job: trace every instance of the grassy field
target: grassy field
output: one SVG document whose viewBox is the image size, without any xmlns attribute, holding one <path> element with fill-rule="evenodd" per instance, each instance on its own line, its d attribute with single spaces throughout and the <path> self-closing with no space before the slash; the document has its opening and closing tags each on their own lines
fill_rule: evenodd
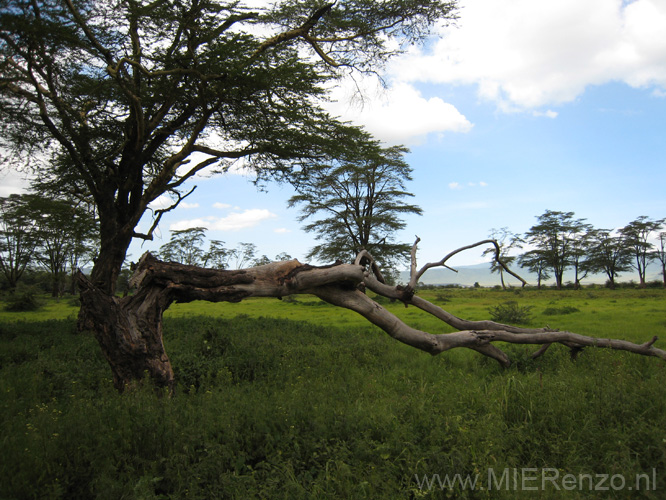
<svg viewBox="0 0 666 500">
<path fill-rule="evenodd" d="M 295 301 L 256 299 L 237 304 L 174 304 L 165 315 L 165 341 L 179 382 L 175 398 L 160 397 L 149 385 L 121 396 L 113 391 L 108 368 L 93 338 L 75 330 L 76 308 L 68 301 L 50 303 L 33 313 L 0 313 L 0 401 L 2 457 L 0 461 L 0 498 L 100 498 L 104 499 L 211 498 L 309 499 L 314 498 L 666 498 L 666 364 L 658 359 L 589 348 L 573 363 L 565 348 L 555 347 L 535 362 L 527 357 L 533 348 L 507 346 L 516 362 L 509 370 L 471 351 L 457 350 L 433 357 L 398 343 L 354 314 L 324 304 L 307 295 Z M 666 294 L 661 290 L 514 291 L 439 289 L 420 293 L 455 314 L 470 319 L 488 319 L 490 308 L 511 300 L 530 310 L 529 326 L 549 326 L 597 336 L 607 336 L 642 342 L 657 334 L 666 343 Z M 436 333 L 451 330 L 414 309 L 391 303 L 385 305 L 412 325 Z"/>
</svg>

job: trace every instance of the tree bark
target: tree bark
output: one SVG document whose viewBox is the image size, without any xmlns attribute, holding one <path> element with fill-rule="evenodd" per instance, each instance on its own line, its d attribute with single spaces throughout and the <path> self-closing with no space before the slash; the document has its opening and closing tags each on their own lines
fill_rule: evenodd
<svg viewBox="0 0 666 500">
<path fill-rule="evenodd" d="M 133 295 L 122 298 L 115 297 L 98 288 L 80 273 L 79 282 L 83 309 L 87 312 L 81 315 L 81 327 L 93 330 L 112 369 L 115 387 L 121 391 L 143 379 L 146 375 L 158 385 L 173 392 L 174 378 L 172 367 L 162 341 L 162 315 L 171 303 L 197 300 L 239 302 L 249 297 L 281 297 L 293 294 L 312 294 L 331 304 L 353 310 L 397 340 L 434 355 L 459 347 L 472 349 L 496 360 L 504 367 L 512 365 L 509 356 L 492 343 L 499 342 L 542 345 L 533 357 L 539 356 L 553 343 L 561 344 L 577 352 L 587 346 L 622 350 L 666 360 L 666 351 L 654 347 L 656 337 L 641 345 L 621 340 L 596 338 L 547 328 L 528 329 L 486 321 L 469 321 L 459 318 L 415 295 L 412 287 L 389 286 L 364 266 L 357 264 L 338 264 L 319 268 L 303 264 L 295 260 L 279 262 L 238 271 L 209 269 L 161 261 L 146 252 L 138 263 L 129 285 L 137 289 Z M 461 331 L 447 334 L 434 334 L 413 328 L 363 293 L 366 288 L 384 297 L 401 300 L 405 305 L 413 305 Z"/>
</svg>

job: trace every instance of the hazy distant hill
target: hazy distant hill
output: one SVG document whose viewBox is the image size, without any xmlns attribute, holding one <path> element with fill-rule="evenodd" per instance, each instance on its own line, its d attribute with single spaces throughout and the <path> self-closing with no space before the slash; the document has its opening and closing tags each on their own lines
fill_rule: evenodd
<svg viewBox="0 0 666 500">
<path fill-rule="evenodd" d="M 489 263 L 457 267 L 458 273 L 442 268 L 429 269 L 420 281 L 425 284 L 436 285 L 449 285 L 456 284 L 462 286 L 473 286 L 477 281 L 481 286 L 489 287 L 501 284 L 499 274 L 490 274 Z M 658 265 L 654 264 L 648 267 L 647 281 L 662 280 L 661 271 Z M 519 267 L 511 269 L 525 279 L 529 285 L 536 285 L 536 276 Z M 602 274 L 589 276 L 581 283 L 586 284 L 604 284 L 608 278 Z M 636 271 L 621 273 L 618 282 L 638 281 L 638 275 Z M 509 275 L 505 275 L 505 284 L 513 286 L 520 286 L 520 282 Z M 407 282 L 410 274 L 406 271 L 401 273 L 400 278 L 401 282 Z M 564 281 L 573 281 L 573 276 L 569 273 L 565 273 Z M 553 280 L 543 284 L 554 284 Z"/>
</svg>

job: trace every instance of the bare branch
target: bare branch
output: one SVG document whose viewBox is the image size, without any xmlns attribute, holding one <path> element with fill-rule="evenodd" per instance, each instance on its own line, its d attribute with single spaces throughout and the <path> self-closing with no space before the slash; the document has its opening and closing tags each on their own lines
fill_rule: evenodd
<svg viewBox="0 0 666 500">
<path fill-rule="evenodd" d="M 173 204 L 168 207 L 164 209 L 159 209 L 154 211 L 155 217 L 151 226 L 147 233 L 140 233 L 134 232 L 132 236 L 140 239 L 152 241 L 153 239 L 153 234 L 159 223 L 163 214 L 173 210 L 187 197 L 197 188 L 196 184 L 193 188 L 184 195 L 179 192 L 174 190 L 173 193 L 179 198 Z"/>
<path fill-rule="evenodd" d="M 548 328 L 528 329 L 486 321 L 469 321 L 458 318 L 410 292 L 382 283 L 359 264 L 365 260 L 372 262 L 372 256 L 364 251 L 357 256 L 355 264 L 339 264 L 323 267 L 304 265 L 297 261 L 277 262 L 240 271 L 229 271 L 199 268 L 180 264 L 161 262 L 148 253 L 143 256 L 132 279 L 132 285 L 138 287 L 137 296 L 155 298 L 163 308 L 175 300 L 182 302 L 197 300 L 237 302 L 248 297 L 281 297 L 292 294 L 312 294 L 331 304 L 355 311 L 398 341 L 434 355 L 459 347 L 469 348 L 498 361 L 503 368 L 511 365 L 510 357 L 493 343 L 498 342 L 543 345 L 532 357 L 541 356 L 551 344 L 559 343 L 571 349 L 573 357 L 586 347 L 610 348 L 666 360 L 666 351 L 654 347 L 656 337 L 640 345 L 623 340 L 595 338 L 571 332 L 552 330 Z M 434 334 L 413 328 L 359 290 L 361 284 L 380 295 L 405 301 L 442 320 L 460 331 L 444 334 Z"/>
<path fill-rule="evenodd" d="M 412 272 L 416 268 L 415 253 L 415 249 L 416 245 L 420 240 L 417 238 L 412 251 L 412 260 L 413 266 L 409 286 L 415 288 L 419 280 L 426 271 L 434 267 L 446 267 L 456 272 L 458 272 L 445 265 L 448 260 L 459 253 L 486 244 L 492 244 L 495 248 L 495 260 L 505 271 L 520 281 L 524 287 L 527 283 L 524 279 L 510 270 L 502 261 L 500 257 L 500 247 L 496 240 L 490 239 L 483 240 L 472 244 L 461 247 L 451 252 L 438 262 L 425 264 L 417 273 Z"/>
<path fill-rule="evenodd" d="M 378 282 L 385 283 L 385 280 L 374 258 L 368 251 L 364 249 L 358 254 L 354 262 L 355 265 L 363 265 L 364 260 L 367 260 L 370 264 L 373 272 L 377 278 Z"/>
</svg>

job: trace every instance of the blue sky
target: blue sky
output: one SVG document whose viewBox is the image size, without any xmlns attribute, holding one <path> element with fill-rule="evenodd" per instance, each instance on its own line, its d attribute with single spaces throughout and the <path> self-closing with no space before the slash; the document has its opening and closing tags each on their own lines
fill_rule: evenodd
<svg viewBox="0 0 666 500">
<path fill-rule="evenodd" d="M 363 107 L 350 102 L 350 81 L 335 88 L 331 111 L 364 126 L 387 144 L 404 144 L 412 150 L 406 159 L 415 172 L 408 187 L 425 213 L 419 217 L 410 217 L 399 239 L 411 243 L 419 235 L 419 263 L 436 261 L 451 250 L 487 237 L 491 228 L 507 227 L 513 232 L 524 233 L 545 210 L 572 211 L 598 228 L 619 228 L 639 216 L 666 218 L 666 0 L 561 0 L 461 0 L 460 17 L 455 27 L 440 27 L 426 47 L 415 47 L 385 67 L 386 89 L 378 89 L 375 80 L 361 79 L 366 99 Z M 240 174 L 195 179 L 198 188 L 179 208 L 163 217 L 156 241 L 131 245 L 132 260 L 168 241 L 169 230 L 202 225 L 209 227 L 208 237 L 225 241 L 230 248 L 241 242 L 253 242 L 269 259 L 284 251 L 301 260 L 315 241 L 300 229 L 297 209 L 287 209 L 286 202 L 292 194 L 288 186 L 268 185 L 268 192 L 260 192 Z M 452 260 L 453 266 L 482 262 L 481 251 L 473 250 Z M 6 177 L 2 195 L 18 183 Z M 148 217 L 140 229 L 149 227 Z"/>
</svg>

